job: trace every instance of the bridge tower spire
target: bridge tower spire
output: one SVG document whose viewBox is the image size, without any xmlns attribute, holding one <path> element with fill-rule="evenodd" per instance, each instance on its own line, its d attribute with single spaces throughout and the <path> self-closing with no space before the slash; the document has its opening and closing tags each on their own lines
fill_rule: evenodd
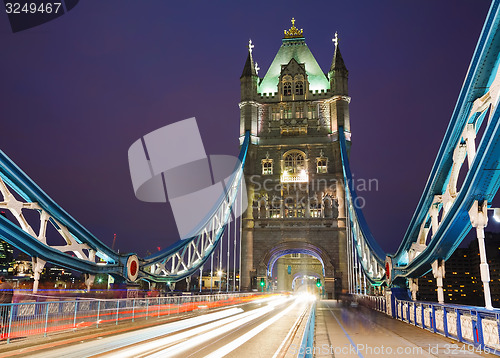
<svg viewBox="0 0 500 358">
<path fill-rule="evenodd" d="M 254 46 L 250 38 L 248 45 L 248 55 L 240 78 L 241 96 L 240 108 L 241 112 L 241 119 L 240 138 L 244 137 L 246 131 L 250 131 L 252 136 L 256 136 L 257 132 L 257 124 L 256 120 L 257 114 L 257 108 L 255 104 L 257 93 L 258 79 L 256 62 L 255 64 L 254 62 L 252 53 Z"/>
<path fill-rule="evenodd" d="M 330 89 L 335 96 L 336 100 L 331 103 L 332 123 L 332 131 L 335 132 L 339 127 L 343 127 L 346 132 L 350 133 L 350 128 L 349 107 L 350 99 L 348 96 L 348 71 L 340 51 L 340 40 L 337 32 L 336 31 L 335 36 L 332 40 L 335 47 L 334 54 L 328 74 L 330 85 Z"/>
</svg>

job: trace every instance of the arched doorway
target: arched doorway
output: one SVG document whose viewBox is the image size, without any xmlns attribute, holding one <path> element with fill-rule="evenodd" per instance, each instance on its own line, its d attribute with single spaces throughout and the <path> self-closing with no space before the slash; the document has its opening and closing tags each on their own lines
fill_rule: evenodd
<svg viewBox="0 0 500 358">
<path fill-rule="evenodd" d="M 323 262 L 315 256 L 302 252 L 295 252 L 293 253 L 284 253 L 276 259 L 270 270 L 270 275 L 267 277 L 272 277 L 274 289 L 281 292 L 291 292 L 295 291 L 295 281 L 300 277 L 307 277 L 319 278 L 322 282 L 324 281 L 325 273 Z M 304 282 L 301 281 L 302 284 L 309 284 L 309 279 Z"/>
<path fill-rule="evenodd" d="M 323 293 L 325 289 L 329 297 L 334 297 L 335 285 L 334 268 L 331 259 L 325 250 L 313 244 L 302 241 L 288 241 L 282 242 L 271 249 L 266 254 L 260 261 L 261 267 L 265 268 L 259 276 L 259 280 L 265 278 L 268 289 L 280 292 L 284 291 L 292 293 L 295 289 L 295 284 L 298 277 L 308 277 L 304 284 L 316 286 L 318 277 L 320 285 L 316 293 Z"/>
<path fill-rule="evenodd" d="M 292 291 L 295 293 L 316 293 L 323 294 L 324 282 L 324 276 L 308 270 L 304 270 L 306 271 L 301 271 L 295 274 L 292 280 Z M 318 280 L 320 285 L 318 287 Z"/>
</svg>

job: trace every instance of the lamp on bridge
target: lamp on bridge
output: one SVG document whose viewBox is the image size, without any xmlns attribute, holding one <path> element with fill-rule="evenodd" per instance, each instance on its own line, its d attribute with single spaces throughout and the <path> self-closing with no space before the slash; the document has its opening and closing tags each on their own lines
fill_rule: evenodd
<svg viewBox="0 0 500 358">
<path fill-rule="evenodd" d="M 493 208 L 494 214 L 493 213 L 493 218 L 496 222 L 500 222 L 500 208 Z"/>
</svg>

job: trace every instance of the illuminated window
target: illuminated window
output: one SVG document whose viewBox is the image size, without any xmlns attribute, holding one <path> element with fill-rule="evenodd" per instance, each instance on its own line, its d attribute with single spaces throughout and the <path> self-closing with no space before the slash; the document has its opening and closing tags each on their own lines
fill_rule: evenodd
<svg viewBox="0 0 500 358">
<path fill-rule="evenodd" d="M 293 200 L 287 200 L 285 201 L 284 210 L 284 216 L 287 218 L 301 218 L 305 217 L 305 209 L 301 203 L 297 204 L 292 198 L 288 198 Z"/>
<path fill-rule="evenodd" d="M 280 218 L 281 216 L 281 212 L 279 203 L 274 203 L 274 200 L 273 200 L 270 206 L 269 211 L 269 217 L 272 218 Z"/>
<path fill-rule="evenodd" d="M 273 169 L 272 160 L 268 161 L 266 161 L 262 163 L 262 174 L 265 175 L 269 175 L 273 174 Z"/>
<path fill-rule="evenodd" d="M 284 119 L 291 119 L 292 117 L 292 111 L 291 107 L 286 107 L 284 110 Z"/>
<path fill-rule="evenodd" d="M 317 164 L 317 173 L 327 173 L 327 160 L 325 159 L 319 159 L 318 157 Z"/>
<path fill-rule="evenodd" d="M 320 218 L 321 216 L 321 204 L 319 203 L 311 203 L 310 206 L 310 217 L 315 218 Z"/>
<path fill-rule="evenodd" d="M 308 119 L 312 119 L 316 118 L 316 105 L 309 105 L 308 108 L 308 112 L 307 117 Z"/>
<path fill-rule="evenodd" d="M 266 158 L 261 160 L 262 166 L 262 174 L 265 175 L 272 175 L 273 173 L 273 160 L 269 158 L 269 153 L 266 153 Z"/>
<path fill-rule="evenodd" d="M 296 151 L 292 151 L 294 152 L 289 153 L 284 156 L 284 169 L 287 173 L 291 174 L 295 174 L 300 172 L 301 170 L 305 170 L 305 156 L 302 152 Z"/>
<path fill-rule="evenodd" d="M 295 118 L 301 119 L 302 118 L 303 118 L 304 113 L 303 112 L 303 107 L 301 106 L 296 106 L 295 109 Z"/>
<path fill-rule="evenodd" d="M 316 161 L 317 173 L 321 174 L 322 173 L 327 173 L 327 159 L 324 155 L 323 149 L 322 151 L 321 149 L 320 157 L 316 158 Z"/>
<path fill-rule="evenodd" d="M 281 118 L 281 112 L 279 107 L 273 107 L 271 111 L 271 119 L 274 121 L 280 120 Z"/>
</svg>

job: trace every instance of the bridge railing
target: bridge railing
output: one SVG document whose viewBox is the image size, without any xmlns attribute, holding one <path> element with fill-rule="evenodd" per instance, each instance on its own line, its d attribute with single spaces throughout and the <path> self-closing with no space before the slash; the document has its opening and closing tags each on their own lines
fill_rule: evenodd
<svg viewBox="0 0 500 358">
<path fill-rule="evenodd" d="M 466 344 L 466 349 L 500 355 L 500 309 L 490 310 L 481 307 L 447 304 L 442 304 L 430 302 L 400 300 L 396 298 L 395 303 L 394 317 L 402 321 L 427 330 L 456 340 Z M 387 305 L 386 296 L 356 295 L 356 301 L 361 304 L 372 309 L 391 315 L 391 310 Z"/>
<path fill-rule="evenodd" d="M 468 306 L 401 300 L 395 299 L 395 310 L 396 318 L 403 321 L 433 332 L 452 338 L 467 344 L 471 347 L 476 347 L 483 351 L 500 355 L 500 310 L 488 310 L 484 308 Z"/>
<path fill-rule="evenodd" d="M 316 315 L 316 302 L 314 302 L 309 312 L 309 314 L 303 334 L 297 358 L 312 358 L 314 350 L 315 325 Z"/>
<path fill-rule="evenodd" d="M 362 305 L 371 309 L 384 313 L 388 313 L 386 297 L 381 295 L 377 296 L 367 295 L 355 295 L 356 299 L 357 302 Z"/>
<path fill-rule="evenodd" d="M 226 294 L 222 294 L 141 298 L 111 299 L 95 299 L 63 301 L 29 302 L 6 304 L 0 304 L 0 342 L 10 343 L 12 339 L 25 338 L 38 338 L 55 332 L 74 331 L 86 328 L 98 328 L 104 325 L 115 325 L 133 322 L 137 320 L 146 320 L 186 312 L 236 304 L 262 297 L 264 295 L 257 293 L 234 293 Z"/>
</svg>

